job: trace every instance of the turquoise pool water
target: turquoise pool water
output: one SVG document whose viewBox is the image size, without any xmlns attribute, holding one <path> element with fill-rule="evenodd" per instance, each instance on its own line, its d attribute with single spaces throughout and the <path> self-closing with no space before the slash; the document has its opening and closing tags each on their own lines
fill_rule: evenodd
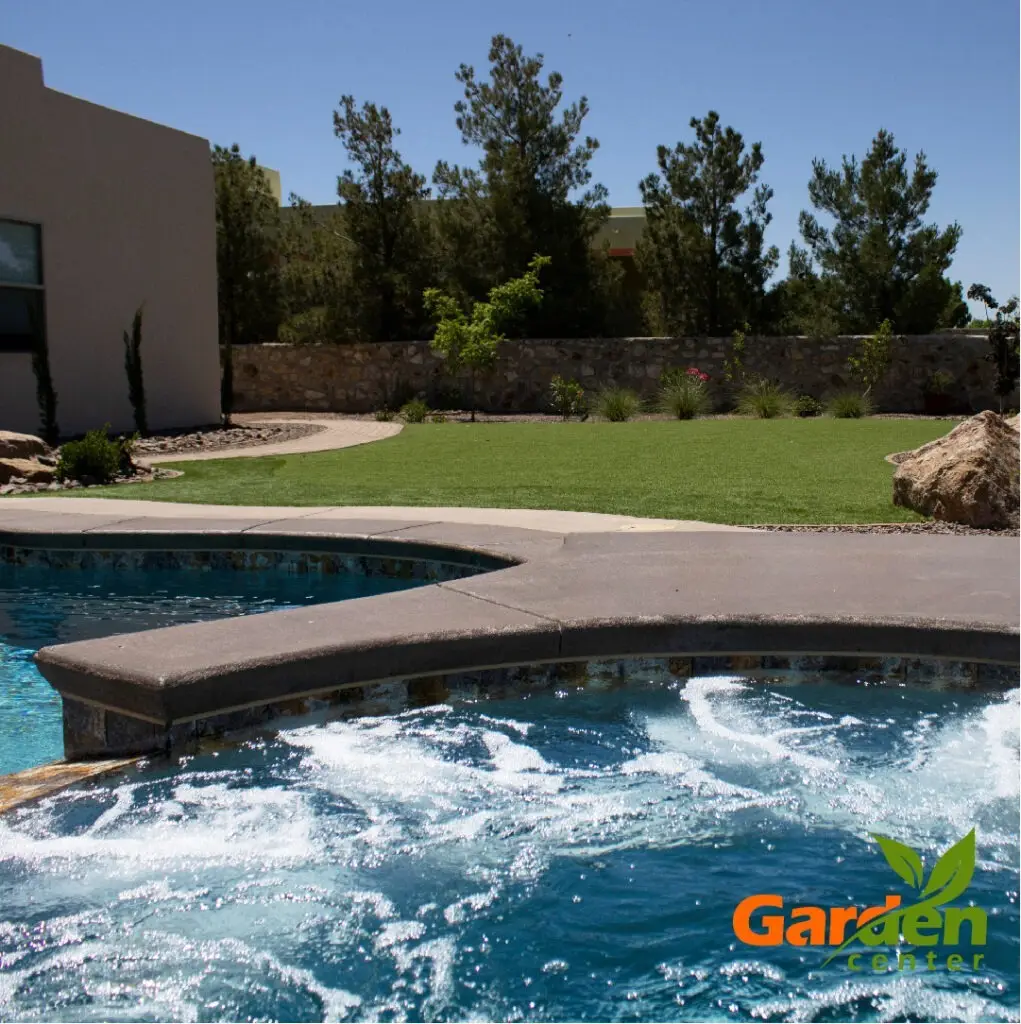
<svg viewBox="0 0 1021 1024">
<path fill-rule="evenodd" d="M 425 708 L 371 718 L 291 722 L 276 737 L 79 787 L 0 819 L 0 1020 L 820 1020 L 1018 1020 L 1018 691 L 1002 694 L 712 677 L 654 683 L 637 676 L 623 690 L 566 689 L 507 700 Z M 871 906 L 912 889 L 888 864 L 869 834 L 878 832 L 918 851 L 928 877 L 939 854 L 974 828 L 978 837 L 975 871 L 961 906 L 973 903 L 988 915 L 987 942 L 973 947 L 967 926 L 960 946 L 898 947 L 918 955 L 915 971 L 871 970 L 871 956 L 896 950 L 860 947 L 864 970 L 851 971 L 846 956 L 823 967 L 828 947 L 742 945 L 731 923 L 736 904 L 753 893 L 779 894 L 787 905 Z M 968 969 L 948 971 L 946 958 L 956 951 Z M 935 970 L 925 969 L 927 949 L 938 953 Z"/>
<path fill-rule="evenodd" d="M 273 570 L 257 571 L 178 569 L 54 569 L 46 567 L 0 564 L 0 775 L 43 764 L 63 756 L 61 699 L 36 669 L 31 656 L 43 646 L 115 634 L 389 592 L 427 582 L 347 573 L 291 573 Z"/>
</svg>

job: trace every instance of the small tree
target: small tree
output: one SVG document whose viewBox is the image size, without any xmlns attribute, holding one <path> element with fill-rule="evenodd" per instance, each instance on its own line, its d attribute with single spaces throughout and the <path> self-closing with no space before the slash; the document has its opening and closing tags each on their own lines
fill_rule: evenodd
<svg viewBox="0 0 1021 1024">
<path fill-rule="evenodd" d="M 257 164 L 254 156 L 245 159 L 236 143 L 229 149 L 215 145 L 211 155 L 214 172 L 217 241 L 218 302 L 222 373 L 221 382 L 221 408 L 224 419 L 229 423 L 233 405 L 232 349 L 236 345 L 275 337 L 279 315 L 279 209 L 264 172 Z"/>
<path fill-rule="evenodd" d="M 862 339 L 857 352 L 848 358 L 847 363 L 851 376 L 863 389 L 863 397 L 868 398 L 873 388 L 878 385 L 889 369 L 892 358 L 892 347 L 894 338 L 892 324 L 885 319 L 874 334 Z"/>
<path fill-rule="evenodd" d="M 996 301 L 993 297 L 990 290 L 986 285 L 979 283 L 973 283 L 969 288 L 967 292 L 967 298 L 971 301 L 981 302 L 984 308 L 984 318 L 987 323 L 991 322 L 989 315 L 990 308 L 996 309 L 998 305 Z"/>
<path fill-rule="evenodd" d="M 444 355 L 449 370 L 453 375 L 463 368 L 469 369 L 471 382 L 471 421 L 475 421 L 475 383 L 477 374 L 490 369 L 495 362 L 499 343 L 505 339 L 504 332 L 528 310 L 542 302 L 543 293 L 537 284 L 540 270 L 551 263 L 550 257 L 535 255 L 529 263 L 526 274 L 491 289 L 487 301 L 475 303 L 469 318 L 455 299 L 435 288 L 426 289 L 424 299 L 427 310 L 436 319 L 437 329 L 431 344 L 434 350 Z"/>
<path fill-rule="evenodd" d="M 1021 374 L 1020 360 L 1018 297 L 1012 297 L 1001 307 L 993 297 L 989 288 L 981 284 L 973 284 L 968 290 L 968 299 L 982 302 L 988 315 L 990 308 L 995 315 L 988 330 L 989 352 L 985 358 L 995 366 L 996 378 L 994 389 L 999 401 L 999 410 L 1002 415 L 1004 401 L 1014 390 Z"/>
<path fill-rule="evenodd" d="M 129 399 L 131 403 L 136 431 L 143 436 L 148 433 L 143 371 L 141 359 L 142 326 L 143 314 L 141 306 L 135 312 L 130 333 L 125 330 L 123 337 L 125 356 L 125 369 L 128 381 Z"/>
</svg>

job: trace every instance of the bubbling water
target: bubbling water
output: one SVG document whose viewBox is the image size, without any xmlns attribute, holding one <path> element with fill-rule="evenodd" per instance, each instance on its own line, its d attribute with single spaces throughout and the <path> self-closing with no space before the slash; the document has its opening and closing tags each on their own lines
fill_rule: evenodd
<svg viewBox="0 0 1021 1024">
<path fill-rule="evenodd" d="M 479 1019 L 1017 1020 L 1018 991 L 1018 691 L 1005 695 L 710 677 L 596 693 L 580 689 L 457 707 L 439 706 L 375 718 L 307 722 L 245 745 L 65 792 L 0 820 L 0 1019 L 332 1020 Z M 968 896 L 990 913 L 986 961 L 979 971 L 854 974 L 811 947 L 748 947 L 735 940 L 730 917 L 738 900 L 760 891 L 823 905 L 876 904 L 899 883 L 868 836 L 878 831 L 922 851 L 927 862 L 974 826 L 980 857 Z"/>
</svg>

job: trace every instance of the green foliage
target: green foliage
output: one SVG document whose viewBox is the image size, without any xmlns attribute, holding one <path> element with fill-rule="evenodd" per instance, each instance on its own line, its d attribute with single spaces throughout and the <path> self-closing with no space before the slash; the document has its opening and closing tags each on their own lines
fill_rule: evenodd
<svg viewBox="0 0 1021 1024">
<path fill-rule="evenodd" d="M 563 78 L 556 71 L 543 78 L 543 55 L 528 56 L 508 37 L 498 34 L 491 39 L 489 80 L 480 78 L 473 67 L 462 63 L 455 77 L 463 88 L 463 99 L 455 104 L 456 123 L 463 143 L 482 153 L 475 168 L 438 162 L 433 177 L 440 201 L 434 214 L 441 247 L 441 287 L 464 305 L 484 297 L 494 285 L 518 272 L 534 252 L 549 254 L 553 262 L 546 280 L 547 301 L 532 311 L 528 329 L 537 337 L 593 336 L 602 332 L 620 295 L 620 272 L 605 254 L 593 250 L 592 241 L 609 214 L 606 188 L 591 184 L 590 162 L 599 145 L 595 139 L 581 135 L 589 104 L 584 97 L 568 106 L 563 103 Z"/>
<path fill-rule="evenodd" d="M 906 153 L 895 146 L 893 134 L 880 130 L 863 162 L 844 156 L 841 169 L 832 169 L 821 159 L 814 160 L 808 195 L 815 210 L 832 219 L 832 228 L 824 227 L 813 213 L 802 212 L 799 223 L 806 249 L 791 246 L 792 288 L 787 290 L 788 318 L 801 323 L 822 309 L 843 333 L 860 333 L 887 319 L 901 333 L 927 333 L 962 317 L 960 288 L 945 277 L 962 232 L 956 223 L 942 230 L 924 222 L 938 175 L 928 166 L 924 154 L 918 154 L 909 174 Z"/>
<path fill-rule="evenodd" d="M 711 400 L 705 387 L 698 379 L 687 378 L 670 382 L 661 388 L 658 398 L 658 407 L 660 411 L 682 420 L 693 419 L 706 414 L 711 410 Z"/>
<path fill-rule="evenodd" d="M 427 405 L 424 401 L 418 399 L 414 399 L 403 404 L 400 410 L 400 414 L 407 424 L 419 424 L 425 422 L 429 409 Z"/>
<path fill-rule="evenodd" d="M 315 307 L 292 315 L 282 322 L 278 331 L 278 341 L 288 344 L 297 345 L 318 344 L 330 340 L 328 312 L 322 307 Z"/>
<path fill-rule="evenodd" d="M 931 373 L 926 382 L 925 389 L 926 393 L 933 395 L 944 395 L 949 393 L 950 389 L 954 383 L 954 376 L 950 372 L 941 369 Z"/>
<path fill-rule="evenodd" d="M 349 245 L 350 287 L 346 292 L 347 307 L 338 319 L 347 321 L 347 328 L 373 340 L 395 340 L 416 337 L 424 326 L 421 294 L 428 282 L 429 230 L 418 212 L 419 205 L 431 195 L 425 178 L 404 161 L 394 143 L 401 130 L 394 127 L 389 109 L 366 102 L 358 109 L 352 96 L 345 95 L 333 116 L 335 135 L 342 141 L 353 168 L 345 169 L 338 180 L 338 196 L 343 209 L 339 228 Z"/>
<path fill-rule="evenodd" d="M 996 373 L 994 389 L 999 401 L 999 411 L 1003 412 L 1004 400 L 1016 389 L 1019 378 L 1019 358 L 1021 351 L 1019 344 L 1019 328 L 1018 299 L 1015 295 L 1002 306 L 993 305 L 995 309 L 995 318 L 988 332 L 990 351 L 985 358 L 994 365 Z"/>
<path fill-rule="evenodd" d="M 433 413 L 430 418 L 432 423 L 441 424 L 447 422 L 447 416 L 442 413 Z"/>
<path fill-rule="evenodd" d="M 435 288 L 427 289 L 424 295 L 425 306 L 436 322 L 436 331 L 431 346 L 445 357 L 449 374 L 455 374 L 466 367 L 470 371 L 472 383 L 472 421 L 475 417 L 474 400 L 474 384 L 476 375 L 490 369 L 495 362 L 499 343 L 505 340 L 504 332 L 520 321 L 525 313 L 542 302 L 543 291 L 538 284 L 539 272 L 551 262 L 548 256 L 534 255 L 529 262 L 527 273 L 490 289 L 488 301 L 474 303 L 470 317 L 466 315 L 457 300 Z"/>
<path fill-rule="evenodd" d="M 873 390 L 881 381 L 888 371 L 891 363 L 894 338 L 892 326 L 890 320 L 884 320 L 875 333 L 862 339 L 856 353 L 850 356 L 847 361 L 848 368 L 852 377 L 864 390 L 864 397 L 868 398 Z"/>
<path fill-rule="evenodd" d="M 693 144 L 678 143 L 673 150 L 661 145 L 658 149 L 659 176 L 652 174 L 639 183 L 648 221 L 637 250 L 637 261 L 648 282 L 657 321 L 671 333 L 722 336 L 746 320 L 761 326 L 764 315 L 765 285 L 780 260 L 776 247 L 765 248 L 764 235 L 771 218 L 767 208 L 774 191 L 757 180 L 764 161 L 760 143 L 754 143 L 746 154 L 743 136 L 732 128 L 721 128 L 719 115 L 713 110 L 703 119 L 691 118 L 695 139 Z M 751 190 L 751 200 L 745 212 L 738 209 L 738 201 Z"/>
<path fill-rule="evenodd" d="M 573 379 L 565 379 L 556 374 L 552 379 L 550 386 L 552 404 L 555 410 L 565 422 L 573 416 L 583 417 L 587 414 L 588 408 L 584 390 L 580 383 Z"/>
<path fill-rule="evenodd" d="M 142 306 L 135 311 L 130 334 L 126 330 L 123 334 L 123 339 L 125 354 L 125 369 L 128 381 L 129 397 L 132 407 L 136 431 L 143 436 L 148 433 L 143 369 L 141 358 L 142 326 L 143 316 Z"/>
<path fill-rule="evenodd" d="M 742 415 L 763 419 L 773 419 L 791 415 L 794 404 L 793 397 L 776 382 L 763 377 L 746 377 L 738 396 L 737 410 Z"/>
<path fill-rule="evenodd" d="M 855 391 L 847 390 L 832 395 L 826 402 L 826 411 L 829 416 L 838 419 L 857 419 L 869 416 L 873 410 L 868 396 Z"/>
<path fill-rule="evenodd" d="M 133 443 L 137 435 L 127 438 L 112 438 L 108 437 L 109 423 L 103 428 L 88 432 L 82 439 L 65 443 L 60 449 L 55 474 L 60 481 L 74 480 L 91 483 L 108 483 L 120 475 L 129 475 L 135 470 L 132 461 Z"/>
<path fill-rule="evenodd" d="M 35 337 L 35 344 L 32 351 L 31 364 L 36 383 L 36 395 L 40 418 L 40 432 L 44 441 L 51 446 L 56 444 L 59 436 L 59 428 L 56 415 L 57 395 L 53 386 L 46 335 L 41 325 L 33 322 L 32 326 Z"/>
<path fill-rule="evenodd" d="M 813 397 L 809 395 L 800 395 L 795 400 L 792 407 L 793 414 L 802 418 L 814 417 L 820 415 L 823 410 L 822 404 Z"/>
<path fill-rule="evenodd" d="M 257 165 L 254 156 L 245 159 L 236 143 L 229 149 L 215 145 L 211 153 L 214 176 L 217 245 L 219 333 L 221 348 L 221 399 L 223 416 L 229 421 L 233 405 L 233 366 L 229 350 L 236 345 L 276 338 L 280 315 L 279 237 L 279 210 L 264 173 Z"/>
<path fill-rule="evenodd" d="M 967 298 L 972 301 L 981 302 L 984 308 L 985 318 L 983 321 L 972 321 L 973 324 L 979 324 L 983 326 L 992 326 L 992 321 L 989 315 L 990 309 L 995 310 L 999 306 L 995 299 L 994 299 L 988 286 L 980 283 L 973 283 L 969 288 L 967 292 Z"/>
<path fill-rule="evenodd" d="M 724 379 L 728 384 L 740 387 L 745 377 L 744 361 L 746 349 L 746 334 L 750 329 L 749 324 L 745 323 L 733 330 L 728 350 L 724 362 Z"/>
<path fill-rule="evenodd" d="M 389 422 L 394 420 L 396 414 L 389 408 L 384 407 L 377 410 L 374 415 L 376 421 L 383 422 Z"/>
<path fill-rule="evenodd" d="M 608 387 L 599 392 L 597 399 L 597 409 L 600 416 L 610 422 L 625 422 L 637 415 L 641 408 L 641 402 L 637 394 L 629 389 L 618 387 Z"/>
</svg>

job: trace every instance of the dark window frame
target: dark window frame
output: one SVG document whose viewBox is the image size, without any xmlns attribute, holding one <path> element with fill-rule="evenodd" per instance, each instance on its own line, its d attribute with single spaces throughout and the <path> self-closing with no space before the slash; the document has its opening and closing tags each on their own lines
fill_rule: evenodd
<svg viewBox="0 0 1021 1024">
<path fill-rule="evenodd" d="M 0 275 L 0 293 L 29 293 L 38 297 L 35 302 L 38 321 L 29 333 L 5 333 L 0 326 L 0 353 L 35 353 L 45 340 L 45 287 L 42 227 L 40 223 L 0 215 L 0 226 L 10 224 L 33 228 L 36 240 L 37 272 L 37 283 L 30 283 L 6 281 Z"/>
</svg>

